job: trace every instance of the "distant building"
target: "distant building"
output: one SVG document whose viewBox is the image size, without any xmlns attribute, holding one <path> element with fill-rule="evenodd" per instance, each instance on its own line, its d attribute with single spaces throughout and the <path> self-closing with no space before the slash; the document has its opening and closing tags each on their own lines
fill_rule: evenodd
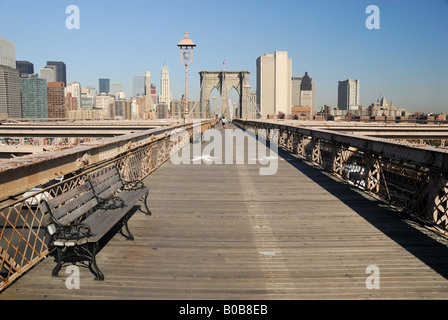
<svg viewBox="0 0 448 320">
<path fill-rule="evenodd" d="M 47 66 L 45 67 L 40 69 L 40 78 L 47 80 L 47 83 L 52 82 L 56 82 L 56 70 L 55 66 Z"/>
<path fill-rule="evenodd" d="M 103 118 L 102 111 L 100 110 L 94 110 L 81 109 L 77 110 L 72 110 L 68 112 L 68 119 L 72 120 L 76 120 L 80 121 L 85 120 L 96 120 L 101 119 Z"/>
<path fill-rule="evenodd" d="M 20 85 L 20 74 L 19 70 L 15 69 L 5 66 L 0 65 L 0 114 L 6 114 L 10 118 L 21 118 L 22 116 L 21 108 Z"/>
<path fill-rule="evenodd" d="M 337 107 L 342 110 L 350 110 L 351 105 L 356 107 L 360 105 L 360 95 L 359 80 L 352 80 L 348 79 L 346 80 L 338 82 L 338 102 Z"/>
<path fill-rule="evenodd" d="M 80 109 L 81 107 L 81 84 L 78 82 L 71 82 L 66 86 L 65 91 L 65 95 L 68 95 L 66 94 L 71 93 L 71 97 L 77 99 L 76 101 L 77 105 L 76 109 Z"/>
<path fill-rule="evenodd" d="M 66 76 L 66 65 L 64 62 L 60 61 L 47 61 L 47 66 L 55 66 L 56 70 L 56 76 L 55 81 L 58 82 L 64 82 L 65 87 L 67 85 Z"/>
<path fill-rule="evenodd" d="M 314 81 L 309 76 L 306 71 L 304 77 L 292 77 L 292 87 L 291 91 L 292 95 L 292 106 L 309 107 L 309 111 L 310 115 L 314 115 L 316 110 L 315 105 L 316 101 L 315 96 L 315 90 L 316 86 Z"/>
<path fill-rule="evenodd" d="M 145 119 L 146 107 L 146 97 L 144 96 L 140 96 L 135 98 L 136 112 L 136 118 L 139 119 Z"/>
<path fill-rule="evenodd" d="M 292 59 L 287 57 L 287 51 L 275 51 L 275 54 L 265 54 L 257 58 L 257 103 L 260 107 L 260 111 L 264 116 L 271 115 L 276 115 L 280 113 L 290 114 L 291 100 L 292 63 Z"/>
<path fill-rule="evenodd" d="M 117 81 L 113 82 L 110 88 L 110 94 L 116 97 L 119 92 L 124 92 L 123 87 L 121 83 Z"/>
<path fill-rule="evenodd" d="M 146 108 L 145 112 L 154 112 L 154 102 L 152 98 L 151 83 L 151 76 L 149 71 L 148 70 L 145 74 L 145 88 L 146 104 Z"/>
<path fill-rule="evenodd" d="M 101 94 L 96 96 L 95 100 L 95 104 L 97 109 L 102 110 L 104 116 L 108 118 L 109 116 L 109 109 L 111 108 L 110 105 L 114 103 L 115 98 L 114 96 L 107 94 L 103 93 Z"/>
<path fill-rule="evenodd" d="M 90 110 L 94 108 L 95 98 L 94 94 L 92 94 L 90 89 L 84 88 L 86 89 L 81 89 L 81 108 L 84 109 L 90 109 Z"/>
<path fill-rule="evenodd" d="M 391 101 L 388 102 L 385 97 L 382 97 L 382 98 L 375 103 L 376 104 L 372 103 L 368 108 L 368 115 L 372 117 L 378 116 L 395 117 L 408 116 L 409 114 L 405 109 L 396 107 Z"/>
<path fill-rule="evenodd" d="M 21 78 L 22 76 L 26 77 L 31 74 L 34 74 L 34 64 L 28 61 L 16 61 L 16 69 L 19 70 Z"/>
<path fill-rule="evenodd" d="M 130 119 L 132 118 L 131 105 L 130 101 L 129 101 L 121 99 L 119 100 L 114 100 L 114 101 L 110 107 L 109 113 L 109 117 L 113 119 L 119 119 L 121 120 L 126 119 Z"/>
<path fill-rule="evenodd" d="M 16 69 L 15 51 L 15 46 L 13 42 L 6 39 L 0 36 L 0 65 L 8 67 L 14 69 Z"/>
<path fill-rule="evenodd" d="M 104 94 L 109 94 L 110 92 L 110 79 L 99 79 L 99 94 L 106 93 Z"/>
<path fill-rule="evenodd" d="M 65 106 L 66 114 L 67 114 L 71 111 L 75 111 L 79 108 L 77 108 L 78 104 L 78 100 L 75 96 L 74 98 L 71 93 L 65 93 L 65 89 L 64 91 L 65 97 Z"/>
<path fill-rule="evenodd" d="M 66 118 L 67 114 L 65 106 L 65 88 L 63 82 L 47 82 L 47 91 L 48 113 L 48 118 Z"/>
<path fill-rule="evenodd" d="M 170 87 L 169 70 L 165 62 L 164 64 L 161 71 L 160 89 L 161 91 L 159 98 L 159 102 L 158 103 L 167 105 L 168 106 L 170 105 L 171 99 Z"/>
<path fill-rule="evenodd" d="M 15 51 L 15 47 L 14 43 L 0 36 L 0 114 L 9 118 L 21 118 L 22 114 L 21 109 L 20 84 L 20 71 L 16 69 Z"/>
<path fill-rule="evenodd" d="M 20 78 L 20 90 L 21 96 L 22 114 L 22 118 L 27 119 L 44 118 L 48 118 L 48 112 L 47 89 L 47 80 L 39 78 L 37 74 L 33 74 L 26 78 Z"/>
<path fill-rule="evenodd" d="M 145 94 L 145 77 L 143 76 L 134 76 L 133 79 L 133 97 L 142 96 Z"/>
<path fill-rule="evenodd" d="M 164 119 L 168 118 L 168 105 L 167 105 L 163 103 L 159 103 L 158 105 L 157 103 L 157 118 L 160 119 Z"/>
</svg>

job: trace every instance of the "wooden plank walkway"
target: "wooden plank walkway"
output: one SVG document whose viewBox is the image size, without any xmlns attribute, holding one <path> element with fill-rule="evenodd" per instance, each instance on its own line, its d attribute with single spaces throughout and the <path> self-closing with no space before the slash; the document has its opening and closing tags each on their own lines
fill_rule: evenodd
<svg viewBox="0 0 448 320">
<path fill-rule="evenodd" d="M 54 263 L 53 258 L 47 258 L 0 294 L 0 299 L 152 299 L 176 300 L 205 299 L 219 300 L 240 299 L 258 300 L 279 299 L 448 299 L 448 247 L 406 221 L 402 215 L 390 210 L 383 204 L 285 152 L 279 151 L 278 173 L 270 176 L 259 176 L 259 165 L 245 164 L 209 165 L 205 164 L 175 165 L 169 160 L 145 180 L 151 186 L 150 205 L 153 215 L 147 217 L 139 211 L 134 212 L 129 224 L 135 238 L 134 242 L 126 240 L 119 234 L 113 235 L 98 255 L 98 264 L 105 275 L 105 281 L 93 281 L 93 275 L 85 268 L 80 268 L 80 289 L 66 289 L 66 280 L 69 275 L 62 269 L 58 278 L 50 276 Z M 376 265 L 379 271 L 379 289 L 368 289 L 366 267 Z"/>
</svg>

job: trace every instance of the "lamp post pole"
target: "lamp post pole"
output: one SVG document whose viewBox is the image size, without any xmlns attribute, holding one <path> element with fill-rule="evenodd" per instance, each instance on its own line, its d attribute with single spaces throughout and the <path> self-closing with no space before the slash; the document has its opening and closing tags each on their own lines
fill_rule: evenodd
<svg viewBox="0 0 448 320">
<path fill-rule="evenodd" d="M 188 66 L 192 63 L 193 59 L 193 47 L 195 47 L 196 46 L 191 39 L 188 38 L 189 33 L 185 31 L 185 38 L 180 41 L 177 46 L 180 48 L 180 56 L 181 64 L 182 62 L 185 66 L 185 95 L 184 118 L 184 122 L 187 122 L 189 112 L 188 107 Z"/>
</svg>

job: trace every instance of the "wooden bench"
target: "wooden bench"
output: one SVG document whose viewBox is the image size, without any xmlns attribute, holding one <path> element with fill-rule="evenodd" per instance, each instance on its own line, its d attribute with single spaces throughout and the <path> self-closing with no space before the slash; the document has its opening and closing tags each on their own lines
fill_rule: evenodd
<svg viewBox="0 0 448 320">
<path fill-rule="evenodd" d="M 79 262 L 88 267 L 98 280 L 104 280 L 104 275 L 98 267 L 96 261 L 96 255 L 98 251 L 98 243 L 116 224 L 121 223 L 121 234 L 130 240 L 134 239 L 128 227 L 129 212 L 142 197 L 147 214 L 151 214 L 148 208 L 147 199 L 149 192 L 149 188 L 145 186 L 142 181 L 136 182 L 124 182 L 117 168 L 113 168 L 95 178 L 88 179 L 86 183 L 51 199 L 42 201 L 39 208 L 45 216 L 48 231 L 52 238 L 52 245 L 57 249 L 57 263 L 51 275 L 56 276 L 64 263 L 74 263 Z"/>
</svg>

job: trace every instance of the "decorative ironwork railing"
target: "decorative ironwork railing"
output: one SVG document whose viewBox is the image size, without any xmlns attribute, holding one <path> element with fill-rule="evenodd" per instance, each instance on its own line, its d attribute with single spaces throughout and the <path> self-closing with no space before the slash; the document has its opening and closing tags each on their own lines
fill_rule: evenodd
<svg viewBox="0 0 448 320">
<path fill-rule="evenodd" d="M 202 131 L 214 124 L 210 120 L 197 125 L 188 124 L 161 130 L 157 130 L 145 137 L 144 143 L 132 143 L 134 135 L 120 137 L 119 141 L 114 145 L 106 142 L 98 147 L 99 153 L 103 152 L 110 156 L 96 157 L 97 161 L 92 161 L 93 154 L 85 153 L 84 148 L 80 153 L 82 157 L 72 158 L 69 168 L 79 168 L 65 177 L 62 181 L 52 180 L 48 182 L 46 187 L 32 189 L 26 193 L 16 193 L 17 195 L 3 198 L 0 205 L 0 292 L 17 278 L 50 253 L 51 248 L 43 217 L 38 207 L 39 202 L 44 198 L 53 197 L 68 191 L 86 182 L 88 177 L 94 177 L 114 166 L 118 167 L 123 179 L 129 181 L 138 181 L 143 179 L 160 166 L 183 147 L 190 143 L 197 127 Z M 62 168 L 61 159 L 53 164 L 54 170 Z M 13 187 L 11 182 L 4 182 L 11 184 L 11 190 L 16 190 L 17 186 Z M 113 148 L 121 150 L 117 152 Z"/>
<path fill-rule="evenodd" d="M 233 120 L 235 123 L 245 129 L 253 129 L 257 134 L 259 130 L 268 137 L 272 136 L 280 146 L 292 152 L 354 185 L 381 198 L 402 211 L 415 217 L 425 224 L 444 234 L 448 234 L 448 150 L 434 147 L 419 147 L 395 141 L 351 134 L 345 134 L 332 131 L 287 125 L 273 122 Z M 273 130 L 278 130 L 277 136 L 269 133 Z"/>
</svg>

